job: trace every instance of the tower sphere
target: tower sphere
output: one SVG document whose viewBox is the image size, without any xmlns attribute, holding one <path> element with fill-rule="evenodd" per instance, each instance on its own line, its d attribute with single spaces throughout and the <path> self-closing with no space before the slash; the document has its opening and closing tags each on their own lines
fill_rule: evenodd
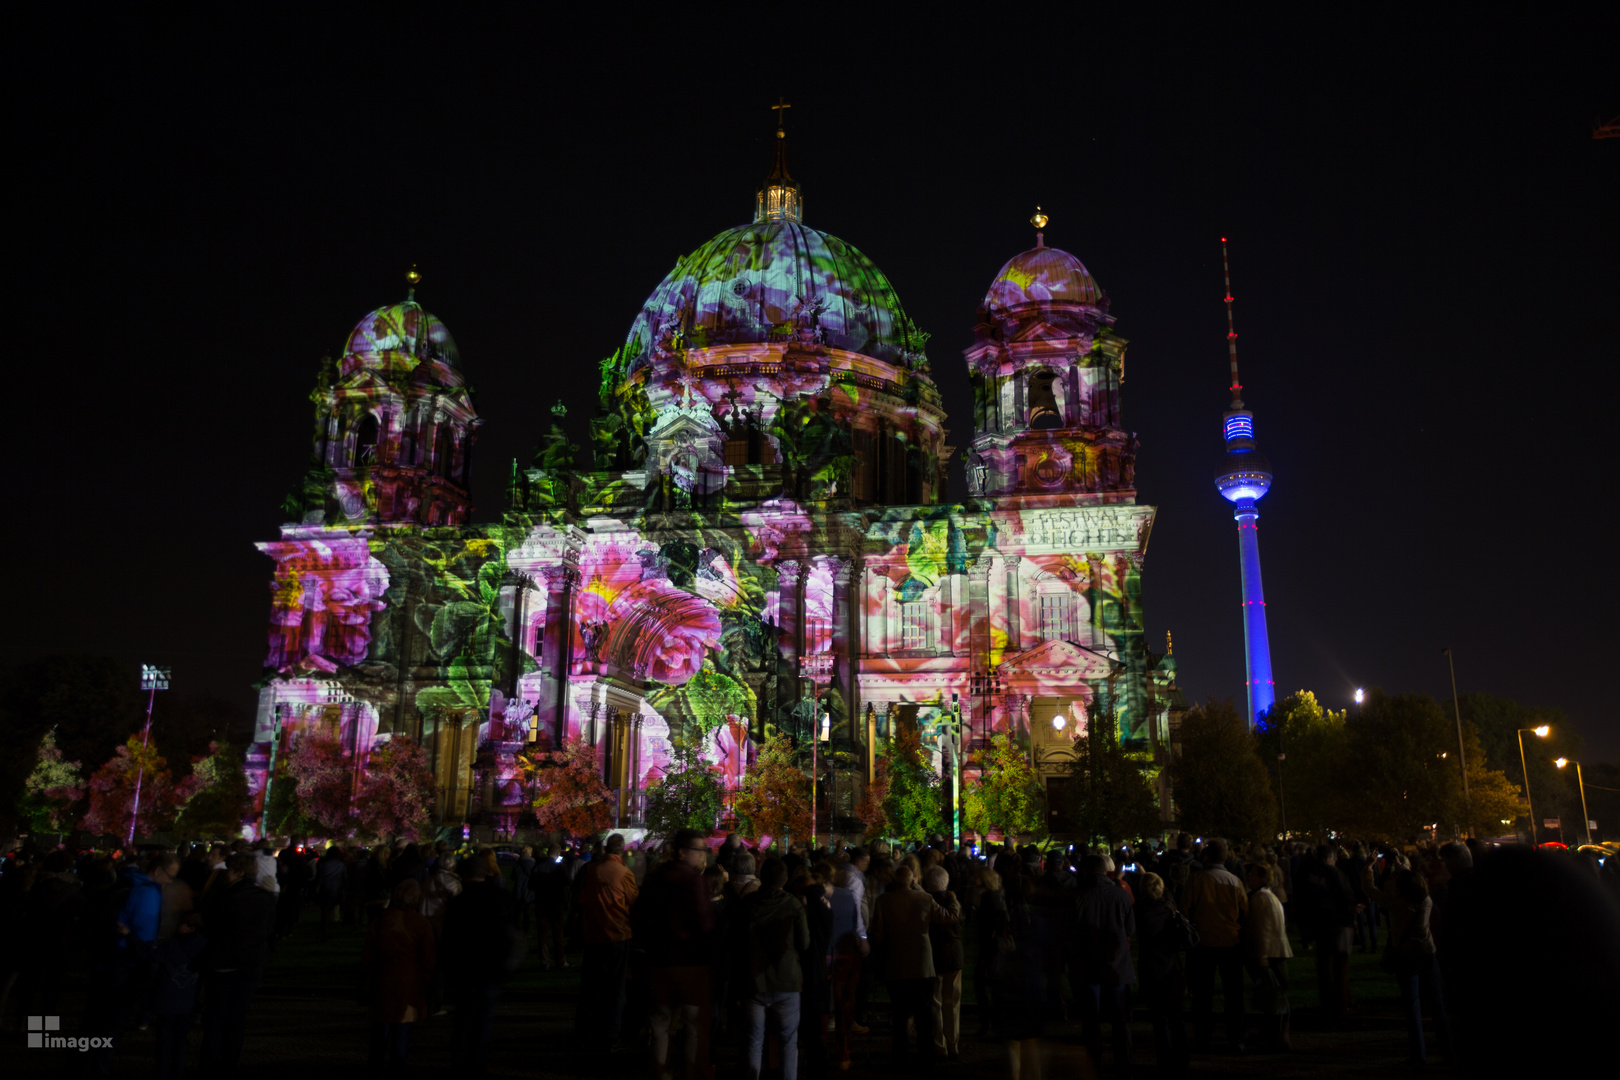
<svg viewBox="0 0 1620 1080">
<path fill-rule="evenodd" d="M 1273 478 L 1270 463 L 1257 449 L 1228 449 L 1215 471 L 1215 482 L 1220 494 L 1230 501 L 1237 503 L 1243 500 L 1255 501 L 1267 494 Z"/>
</svg>

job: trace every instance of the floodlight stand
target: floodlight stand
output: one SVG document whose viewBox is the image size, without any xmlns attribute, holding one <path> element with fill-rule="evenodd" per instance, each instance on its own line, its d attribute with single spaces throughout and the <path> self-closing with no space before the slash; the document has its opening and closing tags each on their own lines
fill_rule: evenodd
<svg viewBox="0 0 1620 1080">
<path fill-rule="evenodd" d="M 142 755 L 138 763 L 137 782 L 134 794 L 132 810 L 126 845 L 132 846 L 137 824 L 141 793 L 144 777 L 144 764 L 149 738 L 156 690 L 167 689 L 170 676 L 170 669 L 142 665 L 142 688 L 149 690 L 149 699 L 143 732 Z"/>
<path fill-rule="evenodd" d="M 1460 708 L 1455 677 L 1454 661 L 1450 647 L 1442 650 L 1447 658 L 1453 692 L 1454 709 L 1459 745 L 1459 758 L 1465 802 L 1465 836 L 1472 834 L 1472 819 L 1471 803 L 1466 766 L 1465 748 L 1460 713 Z"/>
<path fill-rule="evenodd" d="M 156 685 L 149 688 L 149 699 L 143 735 L 142 756 L 138 766 L 137 782 L 134 794 L 133 806 L 126 844 L 132 846 L 138 817 L 142 784 L 144 777 L 144 765 L 145 753 L 149 740 L 152 713 L 155 702 Z"/>
</svg>

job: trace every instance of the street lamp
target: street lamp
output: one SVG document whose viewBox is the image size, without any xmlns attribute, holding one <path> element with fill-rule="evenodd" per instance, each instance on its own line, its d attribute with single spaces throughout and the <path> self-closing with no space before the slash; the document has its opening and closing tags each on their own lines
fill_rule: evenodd
<svg viewBox="0 0 1620 1080">
<path fill-rule="evenodd" d="M 1060 714 L 1054 716 L 1051 722 L 1055 731 L 1061 732 L 1066 725 L 1066 719 Z"/>
<path fill-rule="evenodd" d="M 1591 824 L 1588 814 L 1586 801 L 1584 793 L 1584 782 L 1581 770 L 1581 764 L 1576 760 L 1577 778 L 1581 801 L 1584 826 L 1588 845 L 1592 845 Z M 1559 770 L 1564 768 L 1570 763 L 1569 759 L 1559 757 L 1554 761 Z"/>
<path fill-rule="evenodd" d="M 1532 833 L 1532 846 L 1536 848 L 1539 844 L 1534 815 L 1527 770 L 1522 740 L 1522 734 L 1526 731 L 1531 731 L 1538 737 L 1544 738 L 1550 733 L 1550 725 L 1543 724 L 1533 728 L 1523 728 L 1517 729 L 1516 735 L 1521 756 L 1521 766 L 1525 783 L 1525 794 Z"/>
<path fill-rule="evenodd" d="M 1358 706 L 1362 704 L 1364 700 L 1364 690 L 1358 687 L 1354 693 L 1354 701 Z"/>
</svg>

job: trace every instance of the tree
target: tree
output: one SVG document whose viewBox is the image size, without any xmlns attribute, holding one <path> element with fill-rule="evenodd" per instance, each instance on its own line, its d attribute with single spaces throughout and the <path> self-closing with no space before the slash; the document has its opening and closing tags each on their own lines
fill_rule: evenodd
<svg viewBox="0 0 1620 1080">
<path fill-rule="evenodd" d="M 296 783 L 283 766 L 281 774 L 273 778 L 263 814 L 263 831 L 266 836 L 306 836 L 318 830 L 318 825 L 308 816 L 298 795 Z"/>
<path fill-rule="evenodd" d="M 191 775 L 176 788 L 180 810 L 176 823 L 176 831 L 189 836 L 239 836 L 250 805 L 249 785 L 242 763 L 241 753 L 229 743 L 211 742 L 208 754 L 193 760 Z"/>
<path fill-rule="evenodd" d="M 1389 695 L 1375 689 L 1347 722 L 1350 766 L 1341 777 L 1351 788 L 1339 827 L 1375 839 L 1408 840 L 1435 826 L 1449 834 L 1464 822 L 1455 719 L 1427 694 Z"/>
<path fill-rule="evenodd" d="M 878 837 L 886 834 L 888 826 L 888 820 L 884 807 L 888 797 L 888 763 L 881 755 L 875 763 L 874 778 L 866 786 L 861 799 L 855 808 L 855 815 L 862 824 L 866 837 Z"/>
<path fill-rule="evenodd" d="M 414 739 L 397 735 L 375 746 L 368 757 L 355 801 L 355 812 L 361 827 L 368 836 L 398 838 L 415 841 L 431 834 L 435 784 L 425 749 Z"/>
<path fill-rule="evenodd" d="M 966 785 L 963 794 L 963 818 L 965 826 L 982 836 L 998 830 L 1006 837 L 1022 835 L 1044 835 L 1047 827 L 1047 806 L 1044 788 L 1024 752 L 1015 746 L 1007 733 L 992 734 L 989 749 L 972 752 L 969 764 L 979 771 L 977 781 Z"/>
<path fill-rule="evenodd" d="M 668 837 L 681 828 L 694 828 L 707 834 L 714 830 L 724 807 L 724 789 L 716 769 L 703 759 L 699 746 L 693 741 L 675 749 L 670 767 L 659 781 L 649 788 L 646 797 L 645 824 L 650 834 L 660 837 Z"/>
<path fill-rule="evenodd" d="M 86 788 L 79 761 L 65 761 L 55 739 L 54 731 L 49 731 L 41 740 L 34 768 L 25 781 L 23 798 L 19 807 L 19 817 L 30 833 L 60 833 L 70 828 L 72 808 L 85 796 Z"/>
<path fill-rule="evenodd" d="M 0 676 L 0 833 L 11 828 L 23 797 L 25 781 L 36 765 L 39 744 L 45 733 L 53 730 L 64 759 L 91 762 L 100 760 L 122 741 L 124 734 L 142 727 L 146 697 L 139 692 L 135 668 L 105 656 L 74 654 L 49 656 L 9 667 Z"/>
<path fill-rule="evenodd" d="M 1489 769 L 1500 772 L 1517 792 L 1514 810 L 1493 817 L 1477 813 L 1474 828 L 1489 836 L 1501 830 L 1500 818 L 1523 821 L 1523 775 L 1528 770 L 1533 807 L 1540 827 L 1540 819 L 1559 818 L 1565 822 L 1562 839 L 1567 842 L 1577 838 L 1584 843 L 1579 792 L 1572 768 L 1558 769 L 1554 763 L 1559 756 L 1573 761 L 1586 761 L 1583 740 L 1562 711 L 1552 707 L 1523 705 L 1511 699 L 1483 693 L 1468 693 L 1461 696 L 1460 708 L 1466 734 L 1474 728 Z M 1523 735 L 1524 756 L 1521 764 L 1518 729 L 1531 729 L 1544 724 L 1550 728 L 1547 737 L 1537 737 L 1527 730 Z M 1472 790 L 1475 750 L 1467 750 Z"/>
<path fill-rule="evenodd" d="M 780 839 L 791 836 L 807 838 L 812 834 L 814 825 L 810 810 L 810 779 L 798 765 L 792 737 L 779 733 L 767 738 L 754 763 L 745 771 L 743 782 L 734 802 L 734 809 L 743 827 L 744 835 L 754 840 L 766 835 Z"/>
<path fill-rule="evenodd" d="M 1350 814 L 1350 805 L 1356 798 L 1351 767 L 1347 712 L 1325 709 L 1310 691 L 1301 690 L 1280 702 L 1256 724 L 1256 736 L 1261 748 L 1261 757 L 1281 795 L 1281 809 L 1291 835 L 1304 835 L 1325 843 L 1329 832 L 1341 827 Z"/>
<path fill-rule="evenodd" d="M 287 774 L 296 786 L 297 800 L 302 813 L 316 829 L 334 837 L 349 835 L 353 829 L 354 816 L 353 799 L 353 762 L 345 752 L 341 742 L 335 735 L 319 729 L 305 732 L 294 740 L 287 756 Z"/>
<path fill-rule="evenodd" d="M 920 729 L 916 724 L 903 722 L 894 726 L 885 753 L 888 765 L 888 789 L 884 805 L 889 835 L 905 840 L 924 840 L 931 834 L 947 831 L 942 805 L 940 777 L 932 768 L 922 748 Z"/>
<path fill-rule="evenodd" d="M 535 808 L 536 821 L 541 829 L 561 832 L 581 838 L 605 831 L 613 824 L 608 808 L 614 796 L 603 780 L 596 749 L 579 737 L 565 739 L 564 749 L 551 754 L 552 767 L 540 770 Z"/>
<path fill-rule="evenodd" d="M 1230 702 L 1218 703 L 1212 701 L 1188 711 L 1180 723 L 1180 753 L 1172 758 L 1167 770 L 1181 827 L 1191 832 L 1240 840 L 1270 840 L 1275 834 L 1277 807 L 1264 764 L 1260 760 L 1256 740 Z"/>
<path fill-rule="evenodd" d="M 1098 717 L 1088 731 L 1074 741 L 1075 758 L 1070 767 L 1073 782 L 1067 786 L 1066 809 L 1078 835 L 1088 840 L 1100 840 L 1111 845 L 1116 841 L 1158 835 L 1163 829 L 1156 793 L 1147 773 L 1151 764 L 1128 752 L 1117 739 L 1113 725 Z"/>
<path fill-rule="evenodd" d="M 96 835 L 127 836 L 135 809 L 135 793 L 139 783 L 140 799 L 134 835 L 145 836 L 167 829 L 174 819 L 175 791 L 166 761 L 159 753 L 155 741 L 143 747 L 139 736 L 132 735 L 89 780 L 90 802 L 81 827 Z"/>
</svg>

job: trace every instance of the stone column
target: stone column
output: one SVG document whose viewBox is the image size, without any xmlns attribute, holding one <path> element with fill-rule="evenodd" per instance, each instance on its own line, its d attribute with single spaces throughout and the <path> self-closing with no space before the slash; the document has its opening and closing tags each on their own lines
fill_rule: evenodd
<svg viewBox="0 0 1620 1080">
<path fill-rule="evenodd" d="M 1015 653 L 1023 650 L 1021 635 L 1021 593 L 1019 577 L 1019 566 L 1022 558 L 1017 555 L 1005 556 L 1006 570 L 1006 593 L 1008 650 Z"/>
<path fill-rule="evenodd" d="M 856 703 L 854 690 L 858 650 L 855 636 L 859 633 L 850 598 L 850 586 L 856 563 L 850 559 L 837 559 L 832 564 L 834 591 L 834 606 L 832 640 L 832 649 L 837 658 L 839 694 L 844 704 L 843 717 L 846 738 L 854 736 L 850 729 Z"/>
</svg>

